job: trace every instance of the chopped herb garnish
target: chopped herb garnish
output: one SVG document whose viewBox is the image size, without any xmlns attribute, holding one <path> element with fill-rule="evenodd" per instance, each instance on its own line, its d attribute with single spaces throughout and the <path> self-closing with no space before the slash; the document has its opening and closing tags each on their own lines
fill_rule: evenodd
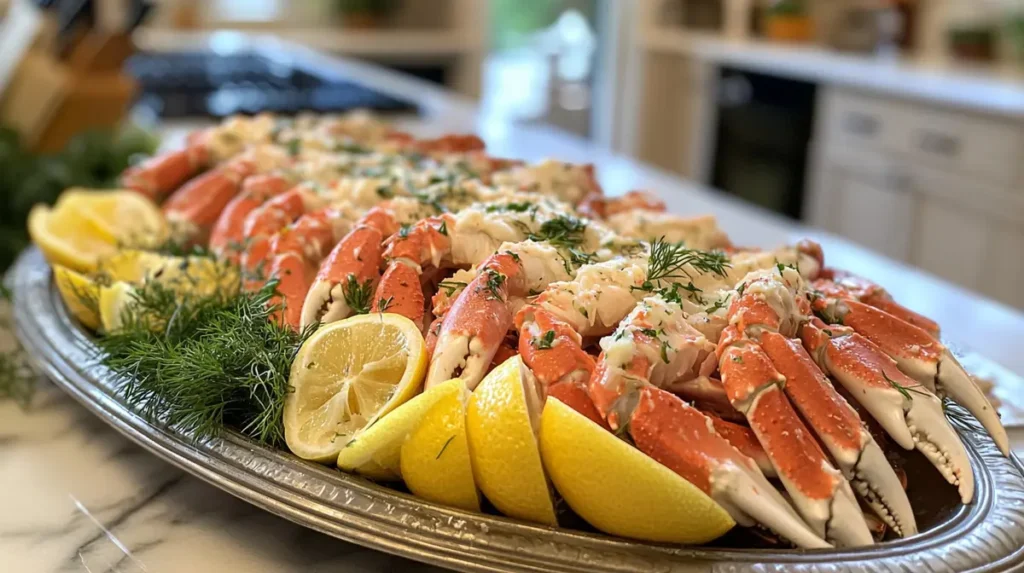
<svg viewBox="0 0 1024 573">
<path fill-rule="evenodd" d="M 543 350 L 552 348 L 554 340 L 556 334 L 554 330 L 548 330 L 538 339 L 534 340 L 534 345 L 539 349 Z"/>
<path fill-rule="evenodd" d="M 441 235 L 448 236 L 447 222 L 446 220 L 442 220 L 440 227 L 439 225 L 438 231 Z"/>
<path fill-rule="evenodd" d="M 291 157 L 296 157 L 300 153 L 301 149 L 301 140 L 296 138 L 291 140 L 286 144 L 286 148 L 288 153 Z"/>
<path fill-rule="evenodd" d="M 360 284 L 354 274 L 349 274 L 346 281 L 342 286 L 342 292 L 343 298 L 347 306 L 356 314 L 367 314 L 370 310 L 370 301 L 374 290 L 372 279 L 368 279 Z"/>
<path fill-rule="evenodd" d="M 445 290 L 447 296 L 451 296 L 455 292 L 464 288 L 469 285 L 465 282 L 449 280 L 442 280 L 438 285 L 439 288 Z"/>
<path fill-rule="evenodd" d="M 668 348 L 669 348 L 667 340 L 661 340 L 661 347 L 660 349 L 661 353 L 661 357 L 664 363 L 669 364 L 670 362 L 668 355 Z"/>
<path fill-rule="evenodd" d="M 376 188 L 376 194 L 380 197 L 384 199 L 392 199 L 395 195 L 394 191 L 389 187 L 391 186 L 383 185 Z"/>
<path fill-rule="evenodd" d="M 922 386 L 920 384 L 908 386 L 904 386 L 896 382 L 889 377 L 882 368 L 881 373 L 884 379 L 906 399 L 910 401 L 914 400 L 910 393 L 915 393 L 927 397 L 928 395 L 925 391 L 921 390 Z"/>
<path fill-rule="evenodd" d="M 398 231 L 398 236 L 404 239 L 408 237 L 412 229 L 412 225 L 405 224 L 400 227 L 399 233 Z"/>
<path fill-rule="evenodd" d="M 438 453 L 435 458 L 435 460 L 439 459 L 441 456 L 445 451 L 451 442 L 455 439 L 456 435 L 451 435 L 453 436 L 449 437 L 442 447 Z"/>
<path fill-rule="evenodd" d="M 487 269 L 485 272 L 487 275 L 486 287 L 491 293 L 495 300 L 504 301 L 501 290 L 507 278 L 505 275 L 492 269 Z"/>
<path fill-rule="evenodd" d="M 379 298 L 377 306 L 377 312 L 382 313 L 386 312 L 391 306 L 393 304 L 394 298 L 393 296 L 390 296 L 386 298 Z"/>
<path fill-rule="evenodd" d="M 486 212 L 492 213 L 495 212 L 516 212 L 520 213 L 525 212 L 535 207 L 535 205 L 529 202 L 516 202 L 505 204 L 490 205 L 485 208 Z"/>
<path fill-rule="evenodd" d="M 708 314 L 712 314 L 726 307 L 732 294 L 728 294 L 722 298 L 717 301 L 712 305 L 704 311 Z"/>
</svg>

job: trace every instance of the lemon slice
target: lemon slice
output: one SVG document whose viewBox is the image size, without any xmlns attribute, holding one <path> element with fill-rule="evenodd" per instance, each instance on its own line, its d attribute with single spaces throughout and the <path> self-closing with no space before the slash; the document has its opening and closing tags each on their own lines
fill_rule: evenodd
<svg viewBox="0 0 1024 573">
<path fill-rule="evenodd" d="M 31 208 L 28 219 L 28 230 L 31 238 L 51 264 L 61 265 L 78 272 L 90 272 L 96 269 L 99 260 L 116 252 L 116 242 L 110 240 L 96 225 L 91 219 L 83 217 L 71 210 L 53 210 L 41 204 Z"/>
<path fill-rule="evenodd" d="M 109 286 L 99 287 L 99 308 L 100 322 L 105 332 L 110 333 L 116 333 L 124 327 L 123 321 L 128 316 L 129 310 L 136 298 L 132 294 L 136 291 L 130 284 L 123 282 L 116 282 Z"/>
<path fill-rule="evenodd" d="M 528 406 L 527 390 L 522 381 L 520 356 L 513 356 L 490 372 L 473 392 L 467 410 L 467 425 L 471 459 L 476 483 L 484 495 L 505 515 L 547 525 L 558 526 L 550 487 L 545 475 L 535 433 L 532 413 L 539 413 L 539 401 L 531 391 Z"/>
<path fill-rule="evenodd" d="M 440 398 L 424 415 L 420 424 L 408 437 L 401 449 L 400 460 L 401 473 L 407 486 L 412 493 L 429 501 L 471 511 L 480 511 L 480 501 L 473 475 L 465 424 L 465 403 L 468 397 L 468 391 L 463 381 L 457 379 L 457 391 Z"/>
<path fill-rule="evenodd" d="M 100 325 L 99 304 L 100 286 L 87 277 L 63 266 L 57 265 L 54 268 L 54 279 L 61 297 L 71 314 L 84 326 L 92 330 L 97 330 Z"/>
<path fill-rule="evenodd" d="M 139 247 L 153 247 L 167 240 L 169 230 L 166 221 L 158 206 L 149 199 L 134 191 L 126 190 L 97 191 L 78 188 L 73 188 L 63 192 L 56 205 L 56 209 L 69 209 L 92 221 L 98 231 L 109 241 L 122 246 Z"/>
<path fill-rule="evenodd" d="M 697 487 L 556 399 L 549 397 L 543 410 L 539 435 L 541 453 L 545 467 L 556 488 L 575 512 L 596 528 L 610 534 L 648 541 L 687 544 L 701 544 L 720 537 L 735 525 L 729 514 Z"/>
<path fill-rule="evenodd" d="M 401 481 L 400 458 L 401 448 L 408 435 L 420 424 L 427 411 L 441 399 L 461 392 L 464 387 L 458 379 L 454 379 L 429 389 L 396 408 L 385 416 L 380 417 L 376 423 L 355 436 L 340 452 L 337 462 L 338 467 L 343 470 L 356 473 L 378 481 Z"/>
<path fill-rule="evenodd" d="M 357 433 L 419 392 L 426 368 L 427 358 L 423 337 L 414 323 L 403 316 L 385 313 L 357 316 L 325 326 L 312 335 L 302 346 L 293 364 L 289 381 L 294 390 L 285 401 L 284 420 L 286 442 L 291 451 L 301 458 L 322 462 L 336 462 L 339 453 Z"/>
<path fill-rule="evenodd" d="M 136 284 L 141 284 L 153 270 L 161 267 L 169 258 L 153 252 L 133 249 L 125 249 L 102 259 L 98 263 L 97 274 L 105 277 L 111 281 L 121 281 Z"/>
</svg>

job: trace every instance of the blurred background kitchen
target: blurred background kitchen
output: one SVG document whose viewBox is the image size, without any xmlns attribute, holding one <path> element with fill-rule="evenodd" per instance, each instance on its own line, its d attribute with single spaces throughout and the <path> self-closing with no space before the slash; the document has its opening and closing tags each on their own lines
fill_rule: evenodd
<svg viewBox="0 0 1024 573">
<path fill-rule="evenodd" d="M 237 52 L 238 33 L 270 34 L 323 51 L 381 64 L 435 82 L 480 101 L 486 118 L 552 124 L 785 217 L 828 230 L 1017 308 L 1024 309 L 1024 115 L 1024 0 L 300 0 L 8 1 L 0 33 L 0 265 L 4 266 L 24 243 L 23 216 L 34 201 L 52 201 L 63 187 L 112 185 L 122 166 L 153 150 L 156 126 L 268 109 L 284 113 L 372 108 L 382 113 L 415 114 L 413 106 L 340 79 L 292 69 L 288 62 Z"/>
</svg>

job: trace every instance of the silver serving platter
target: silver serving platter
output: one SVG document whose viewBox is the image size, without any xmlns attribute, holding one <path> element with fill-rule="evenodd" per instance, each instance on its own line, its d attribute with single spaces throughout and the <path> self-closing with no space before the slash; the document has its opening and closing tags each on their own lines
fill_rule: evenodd
<svg viewBox="0 0 1024 573">
<path fill-rule="evenodd" d="M 853 550 L 751 550 L 678 546 L 636 542 L 588 532 L 531 525 L 501 517 L 464 512 L 433 504 L 354 476 L 303 461 L 287 453 L 258 445 L 231 431 L 200 445 L 184 434 L 145 419 L 127 407 L 116 392 L 111 372 L 96 362 L 92 338 L 68 314 L 52 282 L 51 270 L 34 247 L 21 256 L 11 275 L 15 296 L 14 316 L 17 333 L 38 370 L 127 437 L 176 466 L 240 498 L 277 515 L 332 536 L 389 553 L 465 571 L 625 572 L 630 571 L 831 572 L 852 571 L 1000 571 L 1024 569 L 1024 468 L 1016 458 L 1004 458 L 978 425 L 958 424 L 976 473 L 977 493 L 972 505 L 956 507 L 939 523 L 916 537 Z"/>
</svg>

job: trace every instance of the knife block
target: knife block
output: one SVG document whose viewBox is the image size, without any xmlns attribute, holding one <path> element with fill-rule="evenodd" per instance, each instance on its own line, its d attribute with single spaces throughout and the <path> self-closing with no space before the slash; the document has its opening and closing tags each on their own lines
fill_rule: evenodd
<svg viewBox="0 0 1024 573">
<path fill-rule="evenodd" d="M 49 122 L 41 132 L 33 147 L 34 151 L 48 153 L 60 151 L 70 138 L 83 131 L 101 128 L 112 128 L 119 124 L 127 113 L 133 101 L 137 86 L 133 79 L 121 73 L 107 73 L 105 74 L 88 74 L 73 76 L 68 90 L 62 102 Z"/>
<path fill-rule="evenodd" d="M 30 50 L 18 65 L 11 82 L 0 98 L 0 123 L 15 128 L 29 148 L 37 152 L 53 152 L 61 150 L 70 138 L 81 131 L 98 128 L 112 128 L 122 120 L 128 111 L 137 90 L 136 82 L 122 71 L 123 60 L 133 51 L 128 38 L 108 36 L 102 39 L 86 37 L 66 60 L 58 60 L 50 51 L 39 49 Z"/>
</svg>

